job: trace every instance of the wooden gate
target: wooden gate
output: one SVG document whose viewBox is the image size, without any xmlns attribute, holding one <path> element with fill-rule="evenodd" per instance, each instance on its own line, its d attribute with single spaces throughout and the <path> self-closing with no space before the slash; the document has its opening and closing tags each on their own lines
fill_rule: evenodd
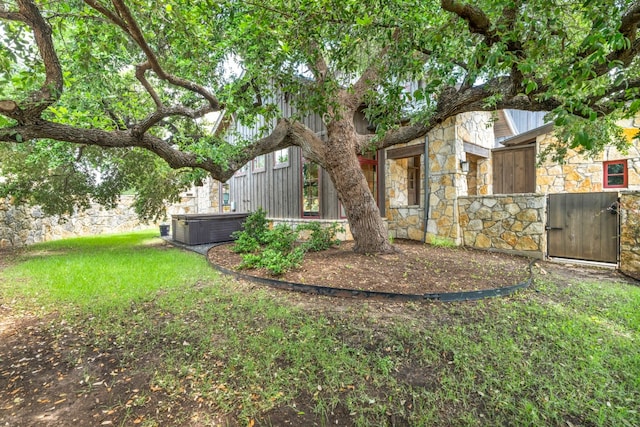
<svg viewBox="0 0 640 427">
<path fill-rule="evenodd" d="M 549 209 L 547 229 L 548 233 L 548 256 L 553 257 L 566 258 L 613 263 L 617 263 L 619 242 L 618 197 L 617 193 L 579 193 L 575 194 L 549 194 Z"/>
</svg>

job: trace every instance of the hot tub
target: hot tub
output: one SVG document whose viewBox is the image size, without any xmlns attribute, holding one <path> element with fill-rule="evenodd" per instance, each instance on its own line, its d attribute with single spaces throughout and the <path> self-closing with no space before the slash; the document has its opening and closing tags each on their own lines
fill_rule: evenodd
<svg viewBox="0 0 640 427">
<path fill-rule="evenodd" d="M 234 240 L 230 235 L 234 232 L 240 230 L 249 213 L 230 213 L 228 214 L 192 214 L 172 215 L 172 238 L 174 241 L 190 245 L 224 242 Z"/>
</svg>

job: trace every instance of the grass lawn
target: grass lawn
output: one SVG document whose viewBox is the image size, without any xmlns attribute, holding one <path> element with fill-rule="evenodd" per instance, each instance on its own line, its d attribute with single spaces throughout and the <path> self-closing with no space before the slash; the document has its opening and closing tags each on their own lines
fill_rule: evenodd
<svg viewBox="0 0 640 427">
<path fill-rule="evenodd" d="M 0 271 L 0 314 L 25 323 L 9 336 L 7 324 L 0 328 L 0 425 L 37 413 L 40 394 L 50 384 L 63 399 L 48 398 L 47 405 L 75 414 L 66 425 L 250 425 L 313 425 L 404 426 L 559 425 L 640 426 L 640 287 L 618 281 L 592 282 L 564 279 L 553 274 L 536 274 L 536 286 L 513 297 L 463 303 L 372 303 L 286 293 L 235 282 L 216 274 L 201 256 L 165 246 L 152 232 L 65 240 L 28 247 Z M 30 377 L 15 375 L 16 345 L 3 347 L 2 340 L 28 339 L 26 324 L 38 342 L 20 347 L 26 352 L 44 342 L 61 362 L 52 369 L 59 378 L 38 386 L 15 386 Z M 101 404 L 80 405 L 83 399 Z M 63 385 L 60 376 L 72 379 Z"/>
</svg>

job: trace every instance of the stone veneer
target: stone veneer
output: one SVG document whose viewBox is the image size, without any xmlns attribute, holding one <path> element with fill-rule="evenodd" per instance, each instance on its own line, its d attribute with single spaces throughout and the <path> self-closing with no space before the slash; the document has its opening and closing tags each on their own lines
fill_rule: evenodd
<svg viewBox="0 0 640 427">
<path fill-rule="evenodd" d="M 620 270 L 640 280 L 640 193 L 625 193 L 621 193 L 620 204 L 621 223 L 620 232 Z"/>
<path fill-rule="evenodd" d="M 385 169 L 385 178 L 387 193 L 385 210 L 388 223 L 388 229 L 390 237 L 417 240 L 424 240 L 424 209 L 421 207 L 424 202 L 424 155 L 420 155 L 420 160 L 421 164 L 420 171 L 420 187 L 419 204 L 413 205 L 408 205 L 407 174 L 408 159 L 404 158 L 388 160 Z M 420 138 L 421 144 L 425 142 Z"/>
<path fill-rule="evenodd" d="M 538 258 L 543 258 L 546 251 L 546 232 L 544 226 L 546 222 L 546 196 L 531 194 L 513 194 L 511 195 L 479 196 L 459 197 L 458 202 L 460 213 L 460 225 L 463 232 L 465 246 L 483 249 L 489 249 L 506 251 Z"/>
<path fill-rule="evenodd" d="M 461 245 L 463 238 L 460 230 L 457 197 L 469 195 L 469 185 L 473 185 L 472 194 L 488 194 L 491 190 L 491 169 L 489 159 L 485 159 L 465 153 L 464 144 L 469 143 L 490 149 L 494 141 L 493 128 L 491 124 L 491 113 L 462 113 L 447 120 L 428 133 L 429 175 L 429 217 L 426 236 L 424 230 L 424 167 L 421 168 L 421 192 L 419 205 L 407 206 L 406 159 L 398 159 L 386 160 L 385 176 L 387 199 L 386 211 L 391 236 L 416 240 L 444 238 Z M 471 177 L 461 171 L 460 161 L 469 161 Z M 403 146 L 424 144 L 424 139 L 419 138 Z M 400 145 L 393 148 L 404 147 Z"/>
<path fill-rule="evenodd" d="M 573 193 L 611 191 L 616 191 L 620 189 L 603 189 L 603 161 L 627 159 L 628 177 L 628 190 L 640 191 L 640 144 L 636 143 L 630 146 L 627 153 L 621 153 L 612 146 L 608 146 L 599 154 L 593 158 L 586 157 L 575 150 L 569 149 L 565 158 L 565 163 L 561 165 L 554 162 L 550 159 L 545 159 L 542 165 L 536 167 L 536 192 L 545 194 L 560 193 Z M 557 140 L 551 132 L 537 137 L 537 152 L 539 153 Z M 630 139 L 634 128 L 640 128 L 640 117 L 633 120 L 627 120 L 619 123 L 623 128 L 627 129 L 626 133 Z"/>
<path fill-rule="evenodd" d="M 349 225 L 348 220 L 344 219 L 313 219 L 291 218 L 267 218 L 271 225 L 274 226 L 280 224 L 285 224 L 293 228 L 297 225 L 312 222 L 317 222 L 324 226 L 328 226 L 334 223 L 336 223 L 344 228 L 344 232 L 338 233 L 336 236 L 336 238 L 342 241 L 349 241 L 353 240 Z"/>
<path fill-rule="evenodd" d="M 149 228 L 155 225 L 140 223 L 132 207 L 133 196 L 122 196 L 117 206 L 111 210 L 107 210 L 97 205 L 92 207 L 87 210 L 64 219 L 59 216 L 46 216 L 39 207 L 19 206 L 12 205 L 8 200 L 0 199 L 0 248 L 7 247 L 19 247 L 35 243 L 72 237 L 110 233 L 119 233 Z"/>
<path fill-rule="evenodd" d="M 429 132 L 430 193 L 430 211 L 427 223 L 427 241 L 435 237 L 449 239 L 459 245 L 464 243 L 460 225 L 458 198 L 469 194 L 468 185 L 469 181 L 474 182 L 480 186 L 473 191 L 483 195 L 490 190 L 488 173 L 490 169 L 488 161 L 472 156 L 467 156 L 464 150 L 464 143 L 470 143 L 490 149 L 494 141 L 493 128 L 491 124 L 491 113 L 481 113 L 475 112 L 461 114 L 447 120 L 439 127 Z M 461 171 L 460 161 L 476 162 L 469 173 L 476 173 L 474 179 L 468 180 L 467 175 Z"/>
</svg>

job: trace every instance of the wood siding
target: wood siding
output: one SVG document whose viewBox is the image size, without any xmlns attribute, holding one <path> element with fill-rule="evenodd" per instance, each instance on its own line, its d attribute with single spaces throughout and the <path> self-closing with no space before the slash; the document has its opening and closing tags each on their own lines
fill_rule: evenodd
<svg viewBox="0 0 640 427">
<path fill-rule="evenodd" d="M 266 154 L 264 171 L 253 171 L 251 161 L 245 174 L 236 175 L 229 180 L 229 200 L 236 212 L 252 212 L 261 207 L 266 211 L 268 216 L 274 218 L 302 218 L 302 162 L 301 151 L 299 147 L 289 147 L 289 165 L 275 165 L 274 153 Z M 320 200 L 320 216 L 324 219 L 339 219 L 341 211 L 336 189 L 326 171 L 320 168 L 319 196 Z M 228 135 L 227 140 L 231 142 L 243 140 L 253 140 L 261 137 L 260 128 L 264 126 L 264 122 L 259 122 L 251 126 L 245 126 L 237 122 L 231 127 L 236 130 Z M 302 121 L 306 126 L 314 131 L 322 138 L 326 138 L 326 128 L 320 116 L 314 114 L 305 117 Z M 282 96 L 275 101 L 284 117 L 290 117 L 296 114 L 296 110 Z M 354 117 L 355 124 L 359 133 L 371 133 L 362 112 L 358 111 Z M 380 169 L 385 164 L 381 161 L 378 165 L 378 189 L 383 175 Z M 276 122 L 272 121 L 271 128 L 275 127 Z M 378 200 L 383 194 L 379 191 Z M 383 201 L 378 204 L 384 206 Z"/>
<path fill-rule="evenodd" d="M 535 193 L 535 145 L 528 145 L 523 147 L 492 150 L 493 176 L 493 184 L 494 194 Z"/>
<path fill-rule="evenodd" d="M 287 166 L 279 165 L 275 167 L 274 153 L 267 154 L 265 160 L 265 170 L 261 172 L 253 172 L 250 164 L 246 174 L 233 176 L 229 181 L 230 187 L 230 202 L 235 205 L 237 212 L 253 212 L 262 207 L 270 217 L 279 218 L 299 218 L 301 211 L 301 156 L 299 147 L 289 147 L 289 162 Z"/>
</svg>

